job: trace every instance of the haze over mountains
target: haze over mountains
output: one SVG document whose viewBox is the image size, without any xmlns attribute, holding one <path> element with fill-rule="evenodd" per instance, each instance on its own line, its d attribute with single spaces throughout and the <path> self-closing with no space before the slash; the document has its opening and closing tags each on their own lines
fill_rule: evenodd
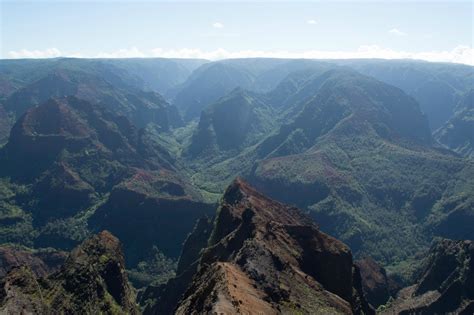
<svg viewBox="0 0 474 315">
<path fill-rule="evenodd" d="M 82 283 L 89 290 L 99 290 L 103 295 L 90 297 L 92 310 L 159 313 L 243 312 L 258 309 L 264 313 L 317 312 L 371 314 L 374 307 L 387 312 L 469 312 L 474 304 L 472 285 L 472 243 L 474 236 L 474 68 L 466 65 L 403 60 L 301 60 L 256 58 L 214 61 L 187 59 L 87 59 L 59 58 L 40 60 L 0 60 L 0 242 L 19 261 L 48 266 L 34 256 L 48 248 L 56 254 L 75 249 L 58 272 L 58 263 L 40 274 L 19 268 L 4 276 L 1 288 L 14 287 L 21 277 L 41 284 L 39 290 L 51 296 L 51 300 L 33 300 L 30 289 L 22 287 L 18 294 L 0 293 L 1 310 L 12 310 L 32 302 L 31 312 L 47 311 L 58 307 L 67 312 L 81 309 L 75 300 L 58 301 L 64 296 L 75 296 L 68 286 L 72 270 L 82 270 L 82 257 L 98 262 L 91 276 L 100 279 L 94 286 Z M 446 259 L 460 280 L 439 281 L 438 275 L 449 278 L 436 267 Z M 393 303 L 385 304 L 400 288 L 410 286 Z M 110 280 L 110 272 L 120 274 L 126 269 L 129 276 Z M 429 259 L 421 263 L 420 259 L 431 249 Z M 142 289 L 135 299 L 135 289 Z"/>
</svg>

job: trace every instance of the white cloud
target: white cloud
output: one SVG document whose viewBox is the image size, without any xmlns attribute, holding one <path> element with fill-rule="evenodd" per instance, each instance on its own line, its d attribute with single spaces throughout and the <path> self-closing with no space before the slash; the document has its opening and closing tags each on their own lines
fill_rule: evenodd
<svg viewBox="0 0 474 315">
<path fill-rule="evenodd" d="M 220 28 L 218 29 L 223 28 L 224 28 L 224 25 L 220 22 L 216 22 L 211 25 L 215 28 Z"/>
<path fill-rule="evenodd" d="M 393 35 L 398 36 L 404 36 L 408 35 L 404 32 L 403 32 L 396 28 L 393 28 L 388 31 L 388 32 Z"/>
<path fill-rule="evenodd" d="M 8 53 L 8 57 L 13 59 L 26 58 L 50 58 L 59 57 L 63 55 L 59 49 L 55 48 L 49 48 L 45 50 L 31 50 L 23 49 L 16 51 L 9 51 Z"/>
<path fill-rule="evenodd" d="M 142 58 L 149 57 L 147 54 L 141 51 L 136 47 L 132 47 L 130 48 L 125 48 L 110 52 L 100 52 L 96 54 L 92 55 L 84 55 L 80 53 L 69 53 L 63 52 L 56 48 L 50 48 L 43 50 L 31 50 L 23 49 L 16 51 L 8 51 L 8 58 L 12 59 L 29 58 L 35 59 L 38 58 L 51 58 L 60 57 L 83 58 Z"/>
<path fill-rule="evenodd" d="M 311 20 L 307 20 L 307 24 L 314 25 L 318 24 L 317 23 L 317 21 L 313 19 L 309 19 Z"/>
<path fill-rule="evenodd" d="M 131 48 L 124 49 L 120 49 L 116 51 L 110 53 L 102 52 L 95 56 L 93 57 L 100 58 L 142 58 L 147 57 L 147 55 L 135 47 L 131 47 Z"/>
<path fill-rule="evenodd" d="M 15 51 L 11 51 L 7 54 L 9 58 L 46 58 L 63 56 L 64 57 L 112 58 L 153 57 L 176 58 L 198 58 L 212 60 L 235 58 L 265 57 L 270 58 L 294 58 L 317 59 L 341 59 L 362 58 L 401 59 L 414 59 L 438 62 L 448 62 L 468 64 L 474 66 L 474 49 L 470 46 L 458 46 L 451 50 L 441 51 L 411 52 L 390 49 L 381 47 L 377 45 L 362 45 L 357 50 L 349 51 L 336 51 L 308 50 L 299 52 L 283 50 L 268 51 L 262 50 L 249 50 L 231 51 L 221 48 L 213 50 L 203 50 L 195 48 L 169 49 L 157 48 L 146 51 L 142 51 L 135 47 L 109 52 L 103 52 L 93 55 L 86 56 L 77 54 L 64 53 L 54 47 L 43 51 L 36 50 L 32 51 L 25 50 Z"/>
<path fill-rule="evenodd" d="M 183 58 L 199 58 L 213 60 L 235 58 L 249 58 L 256 57 L 279 58 L 294 58 L 317 59 L 349 59 L 358 58 L 365 59 L 370 58 L 393 59 L 414 59 L 438 62 L 447 62 L 460 63 L 474 65 L 474 48 L 467 46 L 458 46 L 449 51 L 408 52 L 406 51 L 399 51 L 381 47 L 377 45 L 364 45 L 353 51 L 333 51 L 311 50 L 299 52 L 293 52 L 281 50 L 277 51 L 249 50 L 231 51 L 221 48 L 209 51 L 205 51 L 198 49 L 192 49 L 188 48 L 172 50 L 168 50 L 160 48 L 153 49 L 151 53 L 152 57 Z"/>
</svg>

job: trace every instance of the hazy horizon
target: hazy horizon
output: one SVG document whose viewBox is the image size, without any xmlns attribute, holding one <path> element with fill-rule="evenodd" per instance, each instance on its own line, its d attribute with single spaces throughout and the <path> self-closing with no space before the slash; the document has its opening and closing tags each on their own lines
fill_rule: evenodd
<svg viewBox="0 0 474 315">
<path fill-rule="evenodd" d="M 214 60 L 256 57 L 298 59 L 411 59 L 468 64 L 474 65 L 472 1 L 447 2 L 409 1 L 397 2 L 390 1 L 372 2 L 362 1 L 340 2 L 317 1 L 296 3 L 263 1 L 257 2 L 187 2 L 147 1 L 136 3 L 128 1 L 16 1 L 0 0 L 1 24 L 0 59 L 72 57 L 85 58 L 192 58 Z"/>
</svg>

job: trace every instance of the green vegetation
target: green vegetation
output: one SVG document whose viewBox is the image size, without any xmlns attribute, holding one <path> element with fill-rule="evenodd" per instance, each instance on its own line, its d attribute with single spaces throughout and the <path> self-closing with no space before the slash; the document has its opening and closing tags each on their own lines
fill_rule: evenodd
<svg viewBox="0 0 474 315">
<path fill-rule="evenodd" d="M 2 227 L 0 230 L 0 243 L 13 243 L 28 246 L 33 246 L 32 240 L 37 234 L 32 224 L 32 218 L 31 214 L 25 211 L 15 202 L 15 198 L 24 196 L 28 188 L 23 185 L 15 185 L 7 178 L 2 178 L 0 181 L 0 224 Z"/>
<path fill-rule="evenodd" d="M 227 60 L 210 63 L 202 60 L 86 60 L 61 58 L 52 60 L 1 60 L 0 72 L 0 242 L 20 244 L 31 247 L 52 247 L 70 249 L 98 230 L 109 228 L 120 237 L 132 265 L 127 266 L 132 280 L 138 286 L 166 281 L 173 274 L 182 242 L 198 217 L 211 213 L 224 188 L 237 176 L 243 176 L 263 192 L 281 201 L 300 207 L 318 222 L 323 230 L 349 244 L 356 256 L 369 254 L 406 282 L 411 277 L 416 256 L 427 248 L 433 237 L 474 238 L 474 162 L 449 150 L 468 157 L 472 155 L 472 66 L 403 61 L 349 60 L 327 61 L 267 59 Z M 14 117 L 18 118 L 9 141 L 3 146 Z M 59 102 L 43 102 L 52 97 L 60 98 Z M 439 128 L 432 138 L 430 129 Z"/>
<path fill-rule="evenodd" d="M 147 259 L 138 263 L 136 267 L 127 271 L 130 280 L 135 288 L 141 288 L 150 285 L 158 285 L 166 283 L 170 279 L 174 277 L 178 262 L 167 257 L 155 246 L 154 246 Z"/>
<path fill-rule="evenodd" d="M 410 276 L 408 261 L 427 248 L 433 236 L 472 238 L 474 233 L 467 223 L 459 225 L 464 220 L 471 223 L 474 182 L 474 164 L 470 161 L 433 148 L 428 124 L 414 101 L 397 89 L 350 71 L 332 71 L 307 77 L 309 82 L 299 84 L 318 88 L 308 96 L 301 112 L 290 121 L 257 142 L 240 148 L 237 155 L 215 148 L 190 161 L 193 183 L 202 189 L 217 193 L 237 175 L 244 176 L 264 192 L 277 199 L 305 209 L 320 225 L 323 230 L 349 244 L 356 255 L 371 255 L 377 260 L 394 267 L 390 269 L 406 281 Z M 214 131 L 199 141 L 204 142 L 216 137 Z M 208 109 L 225 104 L 226 97 Z M 202 119 L 196 130 L 202 127 Z"/>
<path fill-rule="evenodd" d="M 456 112 L 452 118 L 448 120 L 445 124 L 434 133 L 435 139 L 446 147 L 464 156 L 474 158 L 474 90 L 471 90 L 466 93 L 458 104 Z"/>
</svg>

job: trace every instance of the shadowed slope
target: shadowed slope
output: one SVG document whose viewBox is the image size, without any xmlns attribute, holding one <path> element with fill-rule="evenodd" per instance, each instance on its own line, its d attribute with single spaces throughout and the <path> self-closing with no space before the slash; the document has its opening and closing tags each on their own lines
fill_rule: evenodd
<svg viewBox="0 0 474 315">
<path fill-rule="evenodd" d="M 470 314 L 474 313 L 474 242 L 469 240 L 459 241 L 445 239 L 439 241 L 431 248 L 423 271 L 416 284 L 410 287 L 403 289 L 396 300 L 390 304 L 383 314 Z"/>
</svg>

